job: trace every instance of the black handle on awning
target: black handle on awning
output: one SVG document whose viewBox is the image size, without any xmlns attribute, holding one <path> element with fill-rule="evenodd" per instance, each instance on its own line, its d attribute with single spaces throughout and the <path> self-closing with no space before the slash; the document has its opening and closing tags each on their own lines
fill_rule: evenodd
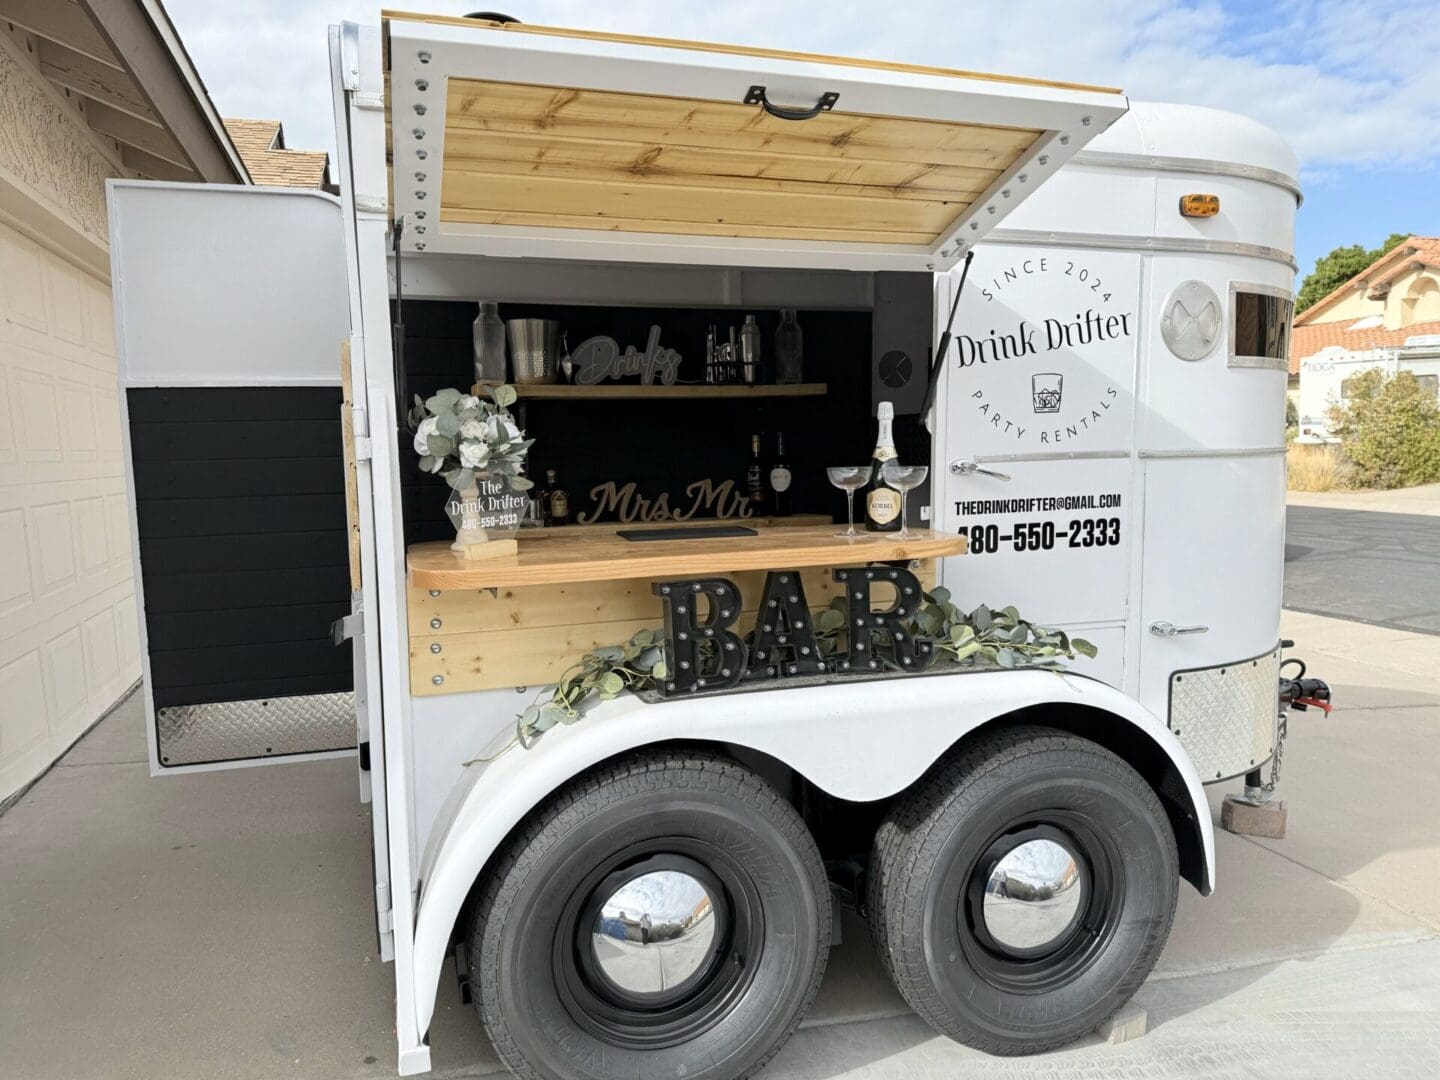
<svg viewBox="0 0 1440 1080">
<path fill-rule="evenodd" d="M 752 85 L 743 100 L 744 104 L 759 104 L 769 114 L 779 119 L 791 121 L 801 121 L 811 119 L 823 112 L 831 110 L 838 101 L 838 92 L 826 92 L 821 95 L 814 107 L 806 109 L 800 108 L 789 108 L 773 104 L 768 98 L 765 86 Z"/>
</svg>

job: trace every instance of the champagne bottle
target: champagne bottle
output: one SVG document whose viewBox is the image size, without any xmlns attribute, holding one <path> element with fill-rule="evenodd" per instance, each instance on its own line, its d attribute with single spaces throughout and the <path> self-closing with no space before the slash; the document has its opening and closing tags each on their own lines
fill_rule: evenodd
<svg viewBox="0 0 1440 1080">
<path fill-rule="evenodd" d="M 784 433 L 777 433 L 776 455 L 771 464 L 769 475 L 773 515 L 779 517 L 788 517 L 792 514 L 790 489 L 793 477 L 785 452 Z"/>
<path fill-rule="evenodd" d="M 892 425 L 894 413 L 892 402 L 882 401 L 877 407 L 878 427 L 877 443 L 872 454 L 872 466 L 870 480 L 864 489 L 865 529 L 872 532 L 891 532 L 900 530 L 902 493 L 886 484 L 881 474 L 884 463 L 897 457 L 893 442 Z"/>
<path fill-rule="evenodd" d="M 746 490 L 752 516 L 763 516 L 765 512 L 765 486 L 763 478 L 764 474 L 761 457 L 761 436 L 756 434 L 752 436 L 752 455 L 746 476 Z"/>
</svg>

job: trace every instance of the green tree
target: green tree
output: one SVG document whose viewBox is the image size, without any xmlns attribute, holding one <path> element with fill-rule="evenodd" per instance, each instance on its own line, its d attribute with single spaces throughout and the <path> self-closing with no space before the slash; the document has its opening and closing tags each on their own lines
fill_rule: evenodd
<svg viewBox="0 0 1440 1080">
<path fill-rule="evenodd" d="M 1375 367 L 1345 379 L 1343 388 L 1344 400 L 1330 408 L 1331 429 L 1341 437 L 1344 453 L 1355 465 L 1354 484 L 1363 487 L 1392 488 L 1440 481 L 1440 412 L 1434 392 L 1424 389 L 1413 374 L 1402 371 L 1391 377 Z"/>
<path fill-rule="evenodd" d="M 1413 234 L 1409 233 L 1392 233 L 1378 249 L 1367 249 L 1360 244 L 1338 247 L 1316 261 L 1315 268 L 1303 281 L 1297 297 L 1296 313 L 1301 312 L 1358 274 Z"/>
</svg>

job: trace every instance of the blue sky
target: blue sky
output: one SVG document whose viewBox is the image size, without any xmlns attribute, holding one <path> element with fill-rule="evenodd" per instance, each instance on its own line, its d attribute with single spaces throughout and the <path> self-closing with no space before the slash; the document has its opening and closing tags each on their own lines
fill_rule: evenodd
<svg viewBox="0 0 1440 1080">
<path fill-rule="evenodd" d="M 1305 197 L 1297 222 L 1297 260 L 1305 273 L 1319 256 L 1340 244 L 1376 246 L 1393 230 L 1440 236 L 1440 0 L 1370 5 L 1352 0 L 988 0 L 914 0 L 889 6 L 855 0 L 731 0 L 428 0 L 388 0 L 387 6 L 459 14 L 489 6 L 533 22 L 836 53 L 1119 86 L 1135 100 L 1163 100 L 1215 106 L 1249 114 L 1283 133 L 1300 156 Z M 325 26 L 339 19 L 378 22 L 378 0 L 253 0 L 243 5 L 219 5 L 210 0 L 165 1 L 222 114 L 283 120 L 289 146 L 331 149 Z"/>
</svg>

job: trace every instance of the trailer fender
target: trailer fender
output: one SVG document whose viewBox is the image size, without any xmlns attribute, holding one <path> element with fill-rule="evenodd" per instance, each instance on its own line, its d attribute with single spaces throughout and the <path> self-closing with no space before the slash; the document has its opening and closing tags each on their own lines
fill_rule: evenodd
<svg viewBox="0 0 1440 1080">
<path fill-rule="evenodd" d="M 966 672 L 955 676 L 866 681 L 703 697 L 650 705 L 628 694 L 596 706 L 577 724 L 553 728 L 529 749 L 514 748 L 482 766 L 473 765 L 447 805 L 448 819 L 438 823 L 422 860 L 414 940 L 414 980 L 419 1032 L 429 1030 L 439 979 L 457 917 L 478 876 L 513 828 L 541 801 L 586 769 L 624 752 L 658 743 L 678 741 L 734 744 L 760 751 L 788 765 L 822 790 L 845 800 L 870 801 L 892 796 L 909 786 L 966 733 L 1020 708 L 1057 704 L 1088 707 L 1133 726 L 1169 757 L 1188 795 L 1204 861 L 1202 892 L 1208 893 L 1214 880 L 1214 838 L 1210 812 L 1199 777 L 1175 736 L 1150 711 L 1110 686 L 1084 677 L 1036 670 Z"/>
</svg>

